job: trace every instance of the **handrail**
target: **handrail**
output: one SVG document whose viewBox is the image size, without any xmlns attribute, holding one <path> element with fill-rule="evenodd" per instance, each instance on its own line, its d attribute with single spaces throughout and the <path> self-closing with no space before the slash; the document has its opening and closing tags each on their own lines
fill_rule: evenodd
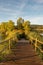
<svg viewBox="0 0 43 65">
<path fill-rule="evenodd" d="M 14 37 L 8 37 L 4 40 L 0 41 L 0 43 L 2 43 L 7 41 L 13 38 Z"/>
<path fill-rule="evenodd" d="M 31 36 L 30 37 L 31 39 L 36 41 L 35 45 L 34 43 L 35 47 L 35 52 L 37 47 L 40 51 L 41 52 L 43 53 L 43 50 L 38 47 L 37 42 L 40 42 L 38 43 L 43 44 L 43 42 L 40 41 L 35 39 Z"/>
<path fill-rule="evenodd" d="M 12 38 L 14 37 L 9 37 L 9 36 L 4 40 L 0 41 L 0 43 L 2 43 L 6 41 L 11 39 Z M 32 38 L 30 39 L 37 40 L 31 36 L 28 37 Z M 43 42 L 42 42 L 38 40 L 36 41 L 42 44 L 43 44 Z"/>
<path fill-rule="evenodd" d="M 1 54 L 7 47 L 6 45 L 0 52 Z"/>
<path fill-rule="evenodd" d="M 31 36 L 28 37 L 32 38 L 30 39 L 37 40 Z M 36 41 L 42 44 L 43 44 L 43 42 L 42 42 L 38 40 Z"/>
<path fill-rule="evenodd" d="M 6 42 L 7 41 L 13 38 L 14 37 L 9 37 L 9 36 L 4 40 L 0 41 L 0 43 Z M 38 48 L 43 54 L 43 50 L 42 50 L 38 47 L 36 43 L 35 44 L 35 48 Z M 31 36 L 29 36 L 30 38 L 31 39 L 36 41 L 36 40 L 36 39 Z M 38 42 L 41 44 L 43 44 L 43 42 L 42 42 L 38 40 L 37 39 L 37 43 Z"/>
<path fill-rule="evenodd" d="M 43 52 L 36 44 L 36 48 L 38 48 L 43 54 Z"/>
</svg>

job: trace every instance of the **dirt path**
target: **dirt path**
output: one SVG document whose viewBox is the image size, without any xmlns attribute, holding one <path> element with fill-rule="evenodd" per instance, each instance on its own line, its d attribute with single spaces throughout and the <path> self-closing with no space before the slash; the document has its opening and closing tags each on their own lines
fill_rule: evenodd
<svg viewBox="0 0 43 65">
<path fill-rule="evenodd" d="M 32 47 L 29 43 L 28 41 L 23 40 L 19 41 L 16 45 L 16 48 L 11 50 L 15 51 L 14 52 L 15 56 L 12 58 L 15 59 L 15 61 L 10 61 L 2 63 L 0 63 L 0 65 L 39 65 L 43 65 L 43 64 L 41 64 L 41 60 L 40 59 L 37 55 L 33 48 Z M 11 56 L 10 55 L 10 57 L 11 57 Z M 14 58 L 14 57 L 15 57 L 16 58 Z"/>
</svg>

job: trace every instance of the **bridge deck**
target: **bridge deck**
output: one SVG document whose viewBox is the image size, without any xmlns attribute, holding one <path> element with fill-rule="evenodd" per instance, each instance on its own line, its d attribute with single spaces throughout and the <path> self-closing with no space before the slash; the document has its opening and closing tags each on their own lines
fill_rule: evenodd
<svg viewBox="0 0 43 65">
<path fill-rule="evenodd" d="M 23 40 L 19 41 L 16 45 L 16 48 L 11 50 L 14 51 L 15 56 L 11 56 L 11 55 L 8 57 L 14 57 L 12 58 L 16 60 L 15 61 L 11 60 L 13 61 L 3 62 L 5 63 L 0 63 L 0 65 L 39 65 L 43 65 L 43 63 L 41 64 L 41 60 L 40 59 L 37 55 L 33 48 L 29 43 L 29 42 L 25 40 Z"/>
</svg>

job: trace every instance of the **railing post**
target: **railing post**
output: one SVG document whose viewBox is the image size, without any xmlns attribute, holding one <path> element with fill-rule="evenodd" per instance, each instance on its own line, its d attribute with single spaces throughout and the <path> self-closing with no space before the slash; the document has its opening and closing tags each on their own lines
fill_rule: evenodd
<svg viewBox="0 0 43 65">
<path fill-rule="evenodd" d="M 37 39 L 36 37 L 35 44 L 35 50 L 36 52 L 37 43 Z"/>
<path fill-rule="evenodd" d="M 9 38 L 9 52 L 10 50 L 10 46 L 11 40 Z"/>
<path fill-rule="evenodd" d="M 32 46 L 32 40 L 30 36 L 30 39 L 29 39 Z"/>
<path fill-rule="evenodd" d="M 32 44 L 32 38 L 31 40 L 31 46 Z"/>
</svg>

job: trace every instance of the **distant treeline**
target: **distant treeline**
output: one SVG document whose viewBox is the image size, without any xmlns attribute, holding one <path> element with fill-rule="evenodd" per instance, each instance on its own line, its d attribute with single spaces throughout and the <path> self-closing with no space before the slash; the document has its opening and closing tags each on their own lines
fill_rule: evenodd
<svg viewBox="0 0 43 65">
<path fill-rule="evenodd" d="M 35 29 L 39 28 L 37 29 L 43 29 L 43 25 L 32 25 L 30 26 L 34 29 L 37 28 Z"/>
<path fill-rule="evenodd" d="M 17 22 L 17 25 L 15 25 L 15 23 L 11 20 L 10 20 L 7 22 L 2 22 L 0 25 L 0 32 L 4 32 L 3 31 L 5 32 L 10 30 L 11 31 L 15 29 L 19 29 L 22 28 L 23 30 L 24 22 L 25 22 L 25 26 L 27 23 L 28 27 L 29 25 L 31 26 L 27 28 L 31 29 L 33 31 L 37 31 L 41 33 L 43 33 L 43 25 L 31 25 L 29 20 L 28 22 L 26 19 L 26 22 L 24 19 L 20 18 L 18 18 L 16 22 Z"/>
<path fill-rule="evenodd" d="M 34 30 L 39 32 L 42 33 L 43 33 L 43 25 L 30 25 L 31 29 L 32 27 L 33 32 Z"/>
</svg>

